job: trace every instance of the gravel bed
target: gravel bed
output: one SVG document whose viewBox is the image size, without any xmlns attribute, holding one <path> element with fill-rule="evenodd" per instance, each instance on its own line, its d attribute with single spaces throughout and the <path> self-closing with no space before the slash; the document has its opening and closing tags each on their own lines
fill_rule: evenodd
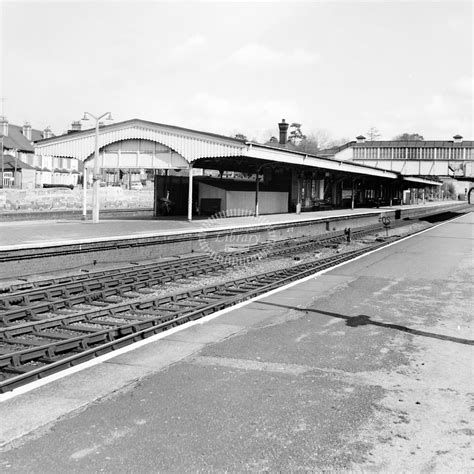
<svg viewBox="0 0 474 474">
<path fill-rule="evenodd" d="M 65 329 L 60 328 L 56 328 L 52 327 L 54 328 L 48 328 L 44 330 L 48 332 L 48 333 L 60 335 L 69 336 L 76 336 L 79 334 L 75 331 L 73 331 Z M 47 337 L 47 335 L 44 336 Z"/>
<path fill-rule="evenodd" d="M 26 334 L 19 336 L 15 337 L 15 341 L 19 343 L 23 343 L 28 344 L 28 341 L 34 341 L 41 342 L 45 344 L 48 344 L 52 341 L 46 337 L 48 336 L 42 336 L 44 337 L 37 336 L 30 334 Z"/>
<path fill-rule="evenodd" d="M 23 344 L 15 343 L 10 344 L 6 343 L 0 341 L 0 350 L 2 351 L 15 352 L 22 351 L 28 349 L 28 346 Z"/>
<path fill-rule="evenodd" d="M 77 329 L 86 328 L 94 329 L 98 331 L 102 329 L 110 329 L 111 327 L 110 325 L 106 325 L 106 323 L 102 324 L 95 324 L 84 321 L 85 322 L 74 322 L 69 324 L 69 326 L 79 328 Z M 73 331 L 73 334 L 76 334 L 78 337 L 80 334 Z"/>
<path fill-rule="evenodd" d="M 140 319 L 124 319 L 117 316 L 118 317 L 108 316 L 102 316 L 92 319 L 97 322 L 103 322 L 106 324 L 107 322 L 120 323 L 125 325 L 128 324 L 132 324 L 135 322 L 142 322 L 142 320 Z M 133 317 L 133 314 L 129 315 Z"/>
</svg>

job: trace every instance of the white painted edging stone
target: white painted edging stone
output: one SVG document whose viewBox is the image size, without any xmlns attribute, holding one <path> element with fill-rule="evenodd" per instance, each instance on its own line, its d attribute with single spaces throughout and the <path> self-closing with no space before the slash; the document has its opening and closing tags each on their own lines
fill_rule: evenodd
<svg viewBox="0 0 474 474">
<path fill-rule="evenodd" d="M 441 223 L 383 246 L 329 268 L 320 271 L 250 299 L 201 318 L 197 320 L 186 323 L 127 346 L 73 367 L 31 383 L 26 386 L 20 387 L 11 391 L 0 395 L 0 403 L 50 383 L 54 381 L 99 364 L 113 358 L 164 338 L 175 333 L 196 325 L 203 324 L 231 311 L 244 307 L 249 304 L 285 290 L 331 271 L 337 268 L 404 241 L 417 236 L 463 217 L 464 215 L 460 216 Z"/>
</svg>

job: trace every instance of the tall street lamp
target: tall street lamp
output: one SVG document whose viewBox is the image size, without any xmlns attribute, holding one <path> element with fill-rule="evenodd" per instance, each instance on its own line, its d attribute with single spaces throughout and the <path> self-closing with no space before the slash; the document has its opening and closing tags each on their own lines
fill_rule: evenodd
<svg viewBox="0 0 474 474">
<path fill-rule="evenodd" d="M 95 120 L 95 153 L 94 157 L 93 180 L 93 188 L 92 211 L 92 219 L 94 223 L 99 223 L 99 190 L 100 186 L 99 163 L 99 121 L 107 116 L 107 120 L 112 120 L 112 117 L 110 111 L 98 117 L 95 116 L 89 112 L 85 112 L 82 120 L 89 120 L 88 116 Z M 86 175 L 86 172 L 84 172 L 84 179 Z M 84 171 L 86 167 L 84 162 Z M 88 185 L 85 182 L 84 186 Z"/>
</svg>

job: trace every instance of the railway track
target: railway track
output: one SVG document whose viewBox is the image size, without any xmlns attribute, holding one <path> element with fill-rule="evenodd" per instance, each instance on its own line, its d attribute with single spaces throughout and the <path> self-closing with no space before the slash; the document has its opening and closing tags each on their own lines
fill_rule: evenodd
<svg viewBox="0 0 474 474">
<path fill-rule="evenodd" d="M 107 271 L 99 271 L 46 280 L 16 284 L 4 289 L 1 295 L 0 320 L 0 394 L 25 384 L 179 325 L 194 320 L 356 257 L 387 244 L 387 242 L 374 241 L 361 248 L 314 261 L 302 262 L 291 267 L 228 281 L 220 284 L 201 287 L 164 296 L 147 294 L 145 290 L 168 282 L 229 271 L 230 262 L 210 259 L 208 255 L 200 255 L 151 264 L 135 265 Z M 267 243 L 239 252 L 239 256 L 249 259 L 256 258 L 264 250 L 267 257 L 294 255 L 342 242 L 346 236 L 340 234 L 318 239 L 311 238 Z M 353 237 L 357 239 L 381 229 L 379 226 L 353 231 Z M 123 299 L 127 292 L 143 292 L 139 298 Z M 123 300 L 117 302 L 116 296 Z"/>
<path fill-rule="evenodd" d="M 106 308 L 85 311 L 72 315 L 63 315 L 39 321 L 30 321 L 20 325 L 0 328 L 0 394 L 32 381 L 59 371 L 184 323 L 194 320 L 264 293 L 322 270 L 359 256 L 387 243 L 377 243 L 369 248 L 349 252 L 331 257 L 315 262 L 304 263 L 288 269 L 256 275 L 250 278 L 245 278 L 164 297 L 150 298 L 135 302 L 110 305 Z"/>
<path fill-rule="evenodd" d="M 68 309 L 81 304 L 101 304 L 110 302 L 110 297 L 122 296 L 128 292 L 138 292 L 165 283 L 191 277 L 219 272 L 232 266 L 237 258 L 244 262 L 263 257 L 274 257 L 311 251 L 326 245 L 333 245 L 345 240 L 345 235 L 338 235 L 317 239 L 308 237 L 296 240 L 287 240 L 256 245 L 248 250 L 226 253 L 211 259 L 206 255 L 176 259 L 159 263 L 145 264 L 124 267 L 111 270 L 77 274 L 50 279 L 15 284 L 3 289 L 0 302 L 0 326 L 10 324 L 16 321 L 34 318 L 46 312 Z M 353 237 L 360 238 L 375 229 L 364 229 L 354 232 Z"/>
</svg>

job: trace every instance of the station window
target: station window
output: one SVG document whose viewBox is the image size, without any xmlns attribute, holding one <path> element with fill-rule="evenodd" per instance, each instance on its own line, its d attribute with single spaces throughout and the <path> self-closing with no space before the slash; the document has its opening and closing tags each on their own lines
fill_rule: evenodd
<svg viewBox="0 0 474 474">
<path fill-rule="evenodd" d="M 378 149 L 376 148 L 367 148 L 366 151 L 366 158 L 369 159 L 377 159 L 377 153 Z"/>
<path fill-rule="evenodd" d="M 412 160 L 416 160 L 418 158 L 418 154 L 419 148 L 412 147 L 407 149 L 407 158 Z"/>
<path fill-rule="evenodd" d="M 461 148 L 453 148 L 451 158 L 454 160 L 462 160 L 463 158 L 463 149 Z"/>
<path fill-rule="evenodd" d="M 474 158 L 474 148 L 466 148 L 465 151 L 465 159 L 468 160 L 473 160 Z"/>
<path fill-rule="evenodd" d="M 394 159 L 405 159 L 406 155 L 406 149 L 404 148 L 394 148 Z"/>
<path fill-rule="evenodd" d="M 381 148 L 380 151 L 380 158 L 383 159 L 391 159 L 392 157 L 392 148 Z"/>
<path fill-rule="evenodd" d="M 364 159 L 365 157 L 365 149 L 363 148 L 354 148 L 354 159 Z"/>
<path fill-rule="evenodd" d="M 440 160 L 445 160 L 449 159 L 449 148 L 437 148 L 437 159 Z"/>
<path fill-rule="evenodd" d="M 434 148 L 422 148 L 420 149 L 421 153 L 421 159 L 426 160 L 433 160 L 434 158 Z"/>
</svg>

